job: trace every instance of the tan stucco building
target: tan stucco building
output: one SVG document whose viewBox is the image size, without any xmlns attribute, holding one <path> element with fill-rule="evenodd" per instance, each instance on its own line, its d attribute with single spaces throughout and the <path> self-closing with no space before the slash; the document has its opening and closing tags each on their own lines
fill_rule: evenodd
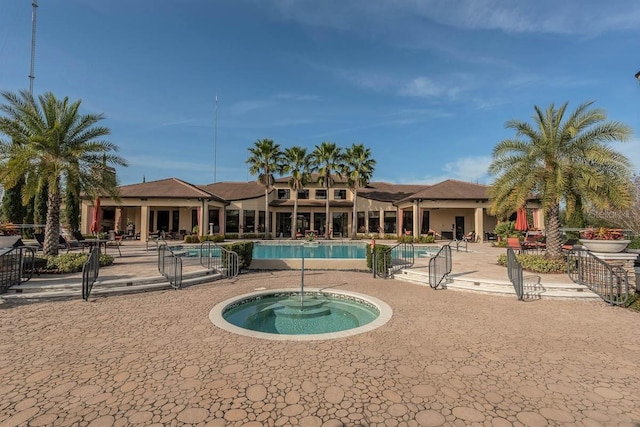
<svg viewBox="0 0 640 427">
<path fill-rule="evenodd" d="M 472 230 L 479 240 L 484 240 L 497 224 L 497 218 L 489 214 L 488 186 L 450 179 L 433 185 L 408 185 L 374 182 L 357 192 L 355 220 L 353 216 L 354 195 L 344 180 L 338 179 L 328 191 L 313 181 L 298 193 L 297 221 L 291 226 L 295 197 L 286 177 L 277 179 L 267 196 L 271 236 L 287 238 L 295 234 L 302 235 L 311 230 L 324 235 L 327 197 L 330 205 L 329 231 L 333 237 L 349 237 L 354 226 L 359 234 L 372 235 L 396 235 L 409 234 L 416 236 L 432 234 L 443 239 L 460 238 Z M 120 199 L 100 198 L 100 231 L 115 230 L 138 236 L 144 242 L 152 232 L 163 231 L 180 237 L 193 232 L 202 235 L 222 233 L 243 236 L 262 233 L 265 228 L 265 187 L 255 182 L 223 182 L 206 185 L 195 185 L 176 178 L 120 186 Z M 88 233 L 93 215 L 93 200 L 82 200 L 81 232 Z M 526 207 L 533 210 L 534 227 L 543 228 L 542 210 L 536 200 L 531 200 Z"/>
</svg>

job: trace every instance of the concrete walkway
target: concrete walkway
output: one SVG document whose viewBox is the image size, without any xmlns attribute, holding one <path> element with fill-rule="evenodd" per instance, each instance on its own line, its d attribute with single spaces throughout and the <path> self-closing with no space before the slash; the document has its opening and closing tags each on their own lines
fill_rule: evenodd
<svg viewBox="0 0 640 427">
<path fill-rule="evenodd" d="M 261 288 L 273 289 L 299 286 L 299 271 L 247 273 L 234 280 L 222 280 L 181 290 L 96 298 L 87 303 L 79 299 L 31 304 L 0 304 L 0 426 L 117 426 L 142 425 L 252 426 L 273 425 L 329 426 L 436 426 L 440 425 L 517 426 L 573 425 L 586 426 L 639 426 L 640 362 L 640 314 L 597 302 L 538 300 L 525 302 L 472 293 L 442 291 L 393 280 L 374 280 L 369 274 L 353 272 L 310 272 L 305 280 L 307 287 L 342 289 L 367 294 L 387 302 L 394 312 L 390 321 L 378 329 L 348 338 L 309 342 L 273 341 L 236 335 L 215 327 L 208 319 L 210 309 L 220 301 Z M 472 253 L 454 255 L 454 264 L 473 271 L 486 263 L 490 272 L 492 252 L 478 251 L 476 262 Z M 129 274 L 145 274 L 127 266 L 128 256 L 121 257 L 116 267 Z"/>
</svg>

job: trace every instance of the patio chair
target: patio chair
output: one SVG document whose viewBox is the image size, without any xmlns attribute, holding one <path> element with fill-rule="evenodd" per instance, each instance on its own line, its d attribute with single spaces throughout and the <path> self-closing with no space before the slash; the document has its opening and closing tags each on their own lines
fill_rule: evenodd
<svg viewBox="0 0 640 427">
<path fill-rule="evenodd" d="M 510 248 L 519 253 L 524 253 L 527 249 L 522 244 L 519 238 L 517 237 L 507 237 L 507 247 Z"/>
<path fill-rule="evenodd" d="M 88 241 L 87 243 L 85 238 L 81 232 L 76 230 L 71 233 L 72 236 L 83 249 L 83 253 L 85 247 L 91 247 L 91 245 Z"/>
<path fill-rule="evenodd" d="M 471 231 L 463 236 L 462 240 L 465 242 L 469 242 L 474 243 L 476 242 L 476 238 L 475 231 Z"/>
<path fill-rule="evenodd" d="M 563 244 L 560 251 L 567 252 L 573 249 L 574 245 L 577 245 L 579 241 L 578 239 L 567 239 Z"/>
<path fill-rule="evenodd" d="M 120 246 L 123 236 L 122 234 L 116 234 L 115 231 L 109 231 L 108 236 L 108 241 L 109 243 L 114 242 L 114 245 L 117 247 L 120 257 L 122 256 L 120 248 Z"/>
</svg>

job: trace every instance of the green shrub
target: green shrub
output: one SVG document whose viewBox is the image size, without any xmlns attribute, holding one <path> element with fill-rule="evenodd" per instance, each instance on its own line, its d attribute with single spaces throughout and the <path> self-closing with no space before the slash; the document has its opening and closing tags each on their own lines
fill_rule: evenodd
<svg viewBox="0 0 640 427">
<path fill-rule="evenodd" d="M 376 263 L 376 271 L 380 274 L 384 273 L 384 262 L 383 255 L 385 250 L 390 247 L 386 245 L 375 245 Z M 366 260 L 368 269 L 372 269 L 373 261 L 373 255 L 372 251 L 371 244 L 366 244 Z M 386 251 L 386 256 L 387 260 L 386 264 L 391 266 L 391 253 Z"/>
<path fill-rule="evenodd" d="M 527 254 L 518 254 L 516 256 L 522 267 L 525 271 L 537 273 L 566 273 L 567 269 L 567 262 L 565 258 L 555 259 L 546 257 L 545 255 Z M 498 265 L 507 266 L 507 259 L 506 254 L 503 254 L 498 257 Z"/>
<path fill-rule="evenodd" d="M 435 236 L 428 235 L 424 235 L 417 238 L 419 244 L 420 243 L 435 243 Z"/>
<path fill-rule="evenodd" d="M 246 233 L 242 235 L 243 239 L 258 239 L 259 237 L 260 236 L 256 233 Z"/>
<path fill-rule="evenodd" d="M 638 311 L 640 311 L 640 292 L 636 292 L 632 294 L 631 295 L 628 301 L 626 302 L 625 307 Z"/>
<path fill-rule="evenodd" d="M 637 237 L 633 238 L 628 246 L 628 249 L 640 249 L 640 237 Z"/>
<path fill-rule="evenodd" d="M 506 221 L 499 224 L 495 228 L 494 233 L 499 236 L 501 240 L 506 240 L 507 237 L 513 237 L 521 235 L 515 228 L 515 221 Z"/>
<path fill-rule="evenodd" d="M 413 236 L 407 235 L 403 235 L 398 237 L 397 238 L 397 242 L 400 243 L 413 243 L 414 241 L 414 240 Z"/>
<path fill-rule="evenodd" d="M 221 234 L 214 234 L 210 235 L 202 236 L 202 237 L 200 241 L 202 242 L 209 241 L 216 243 L 224 242 L 226 236 Z"/>
<path fill-rule="evenodd" d="M 194 234 L 195 235 L 186 235 L 184 239 L 184 242 L 187 243 L 200 243 L 199 236 Z"/>
<path fill-rule="evenodd" d="M 235 240 L 239 238 L 239 235 L 236 233 L 228 233 L 224 235 L 224 238 L 230 240 Z"/>
<path fill-rule="evenodd" d="M 47 271 L 53 273 L 68 273 L 81 272 L 84 264 L 87 260 L 90 254 L 74 253 L 69 253 L 56 256 L 47 256 Z M 114 257 L 106 254 L 100 254 L 100 266 L 102 267 L 112 265 L 114 261 Z"/>
<path fill-rule="evenodd" d="M 225 245 L 224 248 L 228 250 L 236 252 L 238 256 L 239 269 L 247 268 L 250 266 L 252 259 L 252 255 L 254 244 L 253 242 L 236 242 L 236 243 Z"/>
</svg>

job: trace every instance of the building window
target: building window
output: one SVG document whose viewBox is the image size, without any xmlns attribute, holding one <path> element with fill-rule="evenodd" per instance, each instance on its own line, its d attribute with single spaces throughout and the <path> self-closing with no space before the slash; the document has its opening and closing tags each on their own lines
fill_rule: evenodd
<svg viewBox="0 0 640 427">
<path fill-rule="evenodd" d="M 393 211 L 389 212 L 384 212 L 384 232 L 386 233 L 393 234 L 397 233 L 397 218 L 396 211 Z"/>
<path fill-rule="evenodd" d="M 309 199 L 309 190 L 307 189 L 303 190 L 298 190 L 297 195 L 298 195 L 298 199 Z"/>
<path fill-rule="evenodd" d="M 369 211 L 368 214 L 369 221 L 368 224 L 369 229 L 367 230 L 371 233 L 378 233 L 381 231 L 380 228 L 380 212 L 378 211 Z"/>
<path fill-rule="evenodd" d="M 356 228 L 358 233 L 366 233 L 365 222 L 365 212 L 357 212 L 357 228 Z"/>
<path fill-rule="evenodd" d="M 315 192 L 315 198 L 318 200 L 326 200 L 327 196 L 327 190 L 325 189 L 317 189 Z"/>
<path fill-rule="evenodd" d="M 340 190 L 334 190 L 334 199 L 337 200 L 346 200 L 346 190 L 342 189 Z"/>
<path fill-rule="evenodd" d="M 243 211 L 244 221 L 244 227 L 243 232 L 248 233 L 253 233 L 256 231 L 255 228 L 255 211 L 253 210 L 245 210 Z"/>
<path fill-rule="evenodd" d="M 239 210 L 235 209 L 233 210 L 226 210 L 226 216 L 225 227 L 226 233 L 239 233 Z"/>
<path fill-rule="evenodd" d="M 286 199 L 290 199 L 290 190 L 288 189 L 278 189 L 277 192 L 277 199 L 280 200 Z"/>
</svg>

